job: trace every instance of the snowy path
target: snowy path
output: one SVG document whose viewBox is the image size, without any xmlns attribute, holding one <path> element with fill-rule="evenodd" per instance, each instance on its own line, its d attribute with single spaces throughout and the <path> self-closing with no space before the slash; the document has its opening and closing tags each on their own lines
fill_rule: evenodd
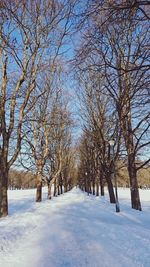
<svg viewBox="0 0 150 267">
<path fill-rule="evenodd" d="M 45 200 L 41 203 L 33 203 L 35 190 L 16 191 L 10 192 L 10 216 L 0 220 L 0 267 L 150 267 L 150 206 L 149 201 L 145 202 L 145 212 L 139 212 L 131 210 L 128 204 L 127 194 L 122 195 L 122 200 L 121 213 L 114 213 L 115 208 L 114 205 L 110 205 L 106 199 L 101 199 L 93 197 L 89 197 L 78 189 L 73 189 L 72 191 L 53 199 L 52 201 Z"/>
</svg>

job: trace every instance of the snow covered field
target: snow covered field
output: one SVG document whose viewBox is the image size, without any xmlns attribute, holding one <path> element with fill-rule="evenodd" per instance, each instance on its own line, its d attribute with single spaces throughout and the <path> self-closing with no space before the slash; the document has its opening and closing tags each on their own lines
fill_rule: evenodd
<svg viewBox="0 0 150 267">
<path fill-rule="evenodd" d="M 35 190 L 9 191 L 9 200 L 10 204 L 9 217 L 0 220 L 0 267 L 150 267 L 150 190 L 140 190 L 143 212 L 133 210 L 130 208 L 129 189 L 119 189 L 119 196 L 121 212 L 116 214 L 114 204 L 109 204 L 107 197 L 101 198 L 91 196 L 89 197 L 76 188 L 69 192 L 50 201 L 46 200 L 46 188 L 44 188 L 44 201 L 41 203 L 34 203 L 35 194 Z"/>
</svg>

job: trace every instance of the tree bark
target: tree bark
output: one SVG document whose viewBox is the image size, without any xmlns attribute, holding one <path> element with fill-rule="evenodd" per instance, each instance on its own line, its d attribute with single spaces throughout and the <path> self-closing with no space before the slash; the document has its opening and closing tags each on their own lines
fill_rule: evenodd
<svg viewBox="0 0 150 267">
<path fill-rule="evenodd" d="M 93 179 L 92 184 L 92 194 L 95 195 L 95 179 Z"/>
<path fill-rule="evenodd" d="M 127 151 L 128 163 L 128 171 L 130 184 L 131 194 L 131 206 L 132 208 L 140 211 L 142 210 L 141 205 L 139 193 L 138 183 L 137 178 L 137 174 L 135 160 L 135 147 L 133 137 L 131 121 L 131 116 L 129 112 L 127 117 L 126 115 L 126 121 L 125 119 L 122 123 L 122 126 L 124 137 L 126 147 Z"/>
<path fill-rule="evenodd" d="M 116 201 L 114 191 L 112 182 L 110 176 L 111 176 L 110 173 L 107 173 L 106 176 L 106 180 L 108 187 L 109 196 L 110 200 L 110 203 L 116 203 Z"/>
<path fill-rule="evenodd" d="M 58 183 L 57 190 L 57 194 L 60 195 L 60 187 Z"/>
<path fill-rule="evenodd" d="M 68 178 L 64 177 L 64 193 L 68 191 L 68 184 L 67 179 Z"/>
<path fill-rule="evenodd" d="M 100 182 L 96 181 L 96 196 L 99 196 L 99 183 Z"/>
<path fill-rule="evenodd" d="M 8 169 L 7 164 L 3 164 L 5 163 L 1 161 L 3 160 L 0 160 L 1 165 L 0 168 L 0 192 L 1 190 L 0 195 L 0 217 L 4 217 L 8 215 L 8 198 L 7 194 L 8 182 Z"/>
<path fill-rule="evenodd" d="M 41 174 L 39 173 L 37 173 L 37 183 L 36 198 L 36 202 L 41 202 L 42 200 L 42 183 Z"/>
<path fill-rule="evenodd" d="M 130 182 L 131 199 L 131 204 L 132 208 L 140 211 L 142 210 L 141 205 L 139 193 L 137 178 L 137 175 L 136 168 L 132 155 L 129 155 L 128 160 L 128 170 Z"/>
<path fill-rule="evenodd" d="M 48 184 L 48 199 L 52 199 L 52 194 L 51 190 L 52 186 L 50 182 Z"/>
<path fill-rule="evenodd" d="M 62 195 L 63 193 L 63 187 L 62 183 L 60 187 L 61 193 Z"/>
<path fill-rule="evenodd" d="M 54 185 L 54 189 L 53 196 L 57 196 L 57 185 L 56 180 L 55 178 Z"/>
<path fill-rule="evenodd" d="M 60 173 L 60 193 L 63 194 L 63 184 L 62 173 Z"/>
<path fill-rule="evenodd" d="M 101 196 L 104 196 L 105 192 L 104 194 L 104 181 L 102 176 L 102 172 L 100 172 L 100 192 Z"/>
<path fill-rule="evenodd" d="M 104 196 L 105 195 L 104 190 L 104 185 L 102 184 L 100 184 L 100 192 L 101 196 Z"/>
<path fill-rule="evenodd" d="M 2 202 L 2 181 L 1 168 L 0 169 L 0 219 L 2 216 L 1 212 Z"/>
</svg>

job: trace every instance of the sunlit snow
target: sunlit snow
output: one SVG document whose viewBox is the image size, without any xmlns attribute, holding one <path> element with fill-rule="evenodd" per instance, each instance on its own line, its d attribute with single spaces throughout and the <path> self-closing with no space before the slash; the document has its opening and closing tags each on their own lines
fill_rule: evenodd
<svg viewBox="0 0 150 267">
<path fill-rule="evenodd" d="M 143 212 L 137 211 L 130 208 L 129 189 L 119 189 L 119 197 L 121 212 L 116 214 L 114 204 L 109 204 L 108 196 L 102 198 L 92 196 L 88 197 L 86 193 L 81 192 L 77 187 L 71 191 L 50 201 L 46 199 L 46 188 L 44 188 L 43 198 L 43 203 L 34 203 L 35 194 L 35 190 L 21 190 L 9 191 L 9 217 L 0 219 L 0 266 L 3 267 L 150 267 L 150 190 L 140 190 Z"/>
</svg>

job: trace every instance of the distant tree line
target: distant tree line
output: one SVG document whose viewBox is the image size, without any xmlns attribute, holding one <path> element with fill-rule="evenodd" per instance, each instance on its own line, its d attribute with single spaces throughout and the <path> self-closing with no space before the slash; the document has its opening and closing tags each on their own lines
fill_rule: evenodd
<svg viewBox="0 0 150 267">
<path fill-rule="evenodd" d="M 36 179 L 35 175 L 29 172 L 14 170 L 11 169 L 9 172 L 8 187 L 10 190 L 23 189 L 27 189 L 36 188 Z"/>
<path fill-rule="evenodd" d="M 31 172 L 29 172 L 22 170 L 23 171 L 19 170 L 12 169 L 9 171 L 8 188 L 9 190 L 30 189 L 36 188 L 37 186 L 36 174 Z M 57 185 L 55 181 L 53 185 L 54 189 L 51 195 L 48 195 L 49 198 L 53 197 L 51 196 L 56 196 L 68 191 L 69 190 L 73 187 L 75 183 L 76 172 L 75 168 L 73 171 L 73 168 L 71 172 L 69 177 L 69 173 L 64 179 L 64 175 L 66 175 L 66 173 L 60 173 L 60 174 L 59 178 L 58 176 Z M 43 186 L 49 186 L 49 181 L 46 181 L 43 176 Z"/>
</svg>

